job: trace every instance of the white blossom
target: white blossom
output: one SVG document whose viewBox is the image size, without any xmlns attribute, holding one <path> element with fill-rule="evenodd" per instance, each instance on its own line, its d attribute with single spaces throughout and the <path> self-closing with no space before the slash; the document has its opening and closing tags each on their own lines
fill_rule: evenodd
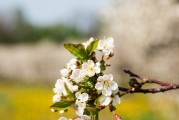
<svg viewBox="0 0 179 120">
<path fill-rule="evenodd" d="M 74 58 L 72 59 L 68 62 L 66 66 L 67 68 L 73 70 L 74 68 L 75 70 L 77 66 L 76 65 L 77 59 Z"/>
<path fill-rule="evenodd" d="M 57 94 L 56 93 L 53 97 L 53 100 L 51 101 L 55 102 L 53 103 L 61 101 L 61 95 Z"/>
<path fill-rule="evenodd" d="M 98 50 L 102 50 L 102 52 L 104 55 L 108 55 L 113 52 L 114 44 L 113 45 L 114 39 L 112 37 L 108 37 L 110 38 L 107 38 L 103 40 L 99 40 L 97 48 Z"/>
<path fill-rule="evenodd" d="M 87 42 L 82 43 L 83 46 L 84 44 L 85 50 L 89 44 L 93 41 L 94 41 L 94 38 L 91 37 Z"/>
<path fill-rule="evenodd" d="M 102 94 L 105 96 L 110 96 L 112 93 L 112 91 L 118 89 L 118 87 L 117 83 L 113 81 L 113 75 L 111 74 L 109 75 L 107 75 L 99 76 L 97 80 L 98 81 L 95 85 L 95 87 L 98 91 L 102 91 Z"/>
<path fill-rule="evenodd" d="M 120 104 L 121 100 L 120 102 L 120 97 L 117 95 L 115 95 L 112 99 L 112 103 L 114 106 L 118 104 Z"/>
<path fill-rule="evenodd" d="M 64 80 L 63 79 L 58 79 L 56 82 L 54 90 L 53 88 L 54 93 L 55 93 L 61 96 L 63 95 L 61 94 L 66 95 L 67 94 L 65 89 L 64 86 Z"/>
<path fill-rule="evenodd" d="M 100 63 L 95 64 L 92 60 L 88 60 L 88 61 L 82 64 L 82 70 L 83 74 L 88 76 L 91 77 L 95 75 L 96 72 L 97 74 L 100 73 Z"/>
<path fill-rule="evenodd" d="M 112 98 L 112 103 L 114 106 L 118 104 L 120 104 L 121 100 L 120 102 L 120 98 L 118 94 L 119 90 L 120 89 L 115 89 L 117 90 L 113 90 L 112 93 L 113 97 Z"/>
<path fill-rule="evenodd" d="M 109 105 L 109 104 L 111 101 L 112 100 L 110 96 L 106 96 L 102 95 L 99 100 L 101 106 L 105 106 Z"/>
<path fill-rule="evenodd" d="M 77 99 L 76 100 L 77 109 L 76 107 L 76 113 L 78 116 L 82 116 L 84 112 L 84 110 L 86 107 L 86 102 L 88 99 L 88 94 L 86 93 L 82 93 L 82 94 L 79 92 L 78 91 L 75 95 Z"/>
<path fill-rule="evenodd" d="M 72 79 L 77 83 L 81 82 L 83 80 L 84 76 L 84 74 L 83 74 L 81 69 L 75 69 L 72 71 L 72 75 L 69 77 Z"/>
<path fill-rule="evenodd" d="M 68 77 L 68 76 L 71 71 L 71 70 L 67 68 L 64 68 L 60 70 L 61 76 L 64 77 Z"/>
<path fill-rule="evenodd" d="M 73 85 L 70 81 L 69 79 L 62 77 L 62 78 L 57 80 L 55 86 L 54 90 L 53 88 L 54 93 L 56 93 L 56 95 L 54 95 L 53 100 L 54 102 L 58 102 L 62 99 L 61 98 L 62 95 L 67 96 L 68 94 L 67 93 L 64 85 L 66 84 L 70 91 L 73 92 L 78 90 L 78 86 L 77 85 Z"/>
</svg>

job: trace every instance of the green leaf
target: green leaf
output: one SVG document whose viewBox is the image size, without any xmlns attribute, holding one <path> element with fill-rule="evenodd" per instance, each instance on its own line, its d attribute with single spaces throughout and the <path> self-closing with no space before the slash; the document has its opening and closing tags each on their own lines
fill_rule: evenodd
<svg viewBox="0 0 179 120">
<path fill-rule="evenodd" d="M 57 102 L 50 106 L 50 107 L 55 108 L 64 108 L 68 107 L 74 103 L 74 101 L 59 101 L 61 102 Z"/>
<path fill-rule="evenodd" d="M 109 110 L 112 112 L 116 110 L 116 107 L 111 104 L 109 106 Z"/>
<path fill-rule="evenodd" d="M 68 92 L 68 96 L 69 98 L 74 100 L 75 96 L 74 95 L 70 90 L 66 84 L 65 83 L 65 87 L 67 94 Z"/>
<path fill-rule="evenodd" d="M 97 48 L 98 44 L 98 40 L 96 40 L 92 41 L 87 47 L 86 50 L 88 54 L 88 55 L 92 55 L 90 54 Z"/>
<path fill-rule="evenodd" d="M 87 60 L 88 56 L 84 47 L 82 44 L 75 44 L 67 43 L 69 44 L 64 44 L 64 47 L 72 54 L 76 57 L 78 58 L 76 59 L 83 60 Z"/>
</svg>

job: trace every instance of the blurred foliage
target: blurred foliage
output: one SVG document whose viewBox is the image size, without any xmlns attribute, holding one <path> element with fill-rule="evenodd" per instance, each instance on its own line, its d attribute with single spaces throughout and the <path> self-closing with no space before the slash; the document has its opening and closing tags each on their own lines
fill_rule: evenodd
<svg viewBox="0 0 179 120">
<path fill-rule="evenodd" d="M 99 26 L 95 26 L 97 27 L 93 29 L 93 32 L 90 31 L 90 33 L 89 32 L 85 32 L 81 30 L 73 25 L 67 24 L 56 24 L 49 26 L 37 26 L 33 25 L 26 20 L 21 10 L 19 9 L 17 9 L 15 13 L 15 16 L 12 24 L 10 27 L 12 27 L 12 29 L 10 29 L 9 26 L 4 26 L 4 23 L 0 21 L 0 43 L 7 44 L 26 43 L 34 43 L 38 42 L 47 38 L 50 41 L 59 43 L 64 41 L 70 38 L 71 39 L 82 39 L 85 37 L 91 36 L 89 35 L 92 34 L 93 34 L 93 36 L 97 35 L 99 32 Z"/>
<path fill-rule="evenodd" d="M 57 120 L 60 116 L 64 116 L 68 117 L 71 116 L 75 116 L 74 112 L 71 108 L 67 113 L 60 115 L 61 114 L 56 114 L 50 111 L 50 107 L 49 107 L 52 103 L 53 92 L 52 90 L 53 86 L 52 84 L 48 84 L 48 86 L 44 84 L 43 85 L 38 83 L 34 84 L 20 83 L 9 83 L 1 82 L 0 85 L 0 120 L 11 120 L 9 119 L 18 120 Z M 164 116 L 160 113 L 162 111 L 156 111 L 154 106 L 150 105 L 146 95 L 136 95 L 132 96 L 129 96 L 122 98 L 122 103 L 117 106 L 117 110 L 116 113 L 120 115 L 125 120 L 170 120 L 168 117 Z M 107 110 L 109 109 L 107 108 L 101 112 L 100 115 L 100 119 L 103 120 L 110 120 L 114 118 L 113 114 Z M 171 103 L 166 103 L 169 104 L 173 104 Z"/>
</svg>

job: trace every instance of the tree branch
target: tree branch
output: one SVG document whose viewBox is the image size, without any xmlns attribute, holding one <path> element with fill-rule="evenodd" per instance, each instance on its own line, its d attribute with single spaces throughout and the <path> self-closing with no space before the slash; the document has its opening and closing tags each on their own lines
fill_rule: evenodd
<svg viewBox="0 0 179 120">
<path fill-rule="evenodd" d="M 129 94 L 138 93 L 143 93 L 145 94 L 150 93 L 154 94 L 155 93 L 163 92 L 171 90 L 179 89 L 179 84 L 175 84 L 159 81 L 161 80 L 157 80 L 148 78 L 143 78 L 138 75 L 134 73 L 129 70 L 125 70 L 123 71 L 131 77 L 131 78 L 129 82 L 130 88 L 120 87 L 119 86 L 119 91 L 124 92 L 119 95 L 121 97 L 125 95 L 131 93 Z M 146 84 L 157 84 L 163 87 L 160 88 L 156 88 L 142 89 L 142 87 Z M 142 82 L 137 81 L 139 80 Z"/>
</svg>

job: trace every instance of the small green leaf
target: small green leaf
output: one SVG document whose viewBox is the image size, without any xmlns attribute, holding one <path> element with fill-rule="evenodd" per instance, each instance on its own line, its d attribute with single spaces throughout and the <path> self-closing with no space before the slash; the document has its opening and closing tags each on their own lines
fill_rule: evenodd
<svg viewBox="0 0 179 120">
<path fill-rule="evenodd" d="M 88 56 L 84 47 L 82 44 L 75 44 L 67 43 L 69 44 L 64 44 L 64 47 L 72 54 L 76 57 L 77 57 L 77 59 L 81 60 L 85 60 L 89 57 Z"/>
<path fill-rule="evenodd" d="M 93 88 L 94 84 L 92 78 L 88 77 L 85 77 L 83 82 L 80 83 L 80 86 L 86 88 Z"/>
<path fill-rule="evenodd" d="M 59 101 L 61 102 L 57 102 L 50 106 L 50 107 L 55 108 L 64 108 L 68 107 L 74 103 L 74 101 Z"/>
<path fill-rule="evenodd" d="M 109 106 L 109 110 L 112 112 L 116 110 L 116 107 L 111 104 Z"/>
<path fill-rule="evenodd" d="M 88 54 L 88 55 L 92 55 L 90 54 L 97 48 L 98 44 L 98 40 L 96 40 L 92 41 L 87 47 L 86 50 Z"/>
<path fill-rule="evenodd" d="M 70 90 L 66 84 L 65 83 L 65 87 L 67 94 L 68 92 L 68 96 L 69 98 L 74 100 L 75 96 L 74 95 Z"/>
<path fill-rule="evenodd" d="M 99 98 L 98 98 L 94 101 L 94 105 L 99 106 L 100 105 Z"/>
</svg>

